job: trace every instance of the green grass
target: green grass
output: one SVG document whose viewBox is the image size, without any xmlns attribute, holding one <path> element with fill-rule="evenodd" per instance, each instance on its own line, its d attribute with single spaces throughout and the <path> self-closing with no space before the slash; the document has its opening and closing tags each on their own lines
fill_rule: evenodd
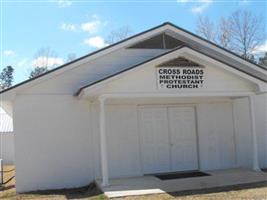
<svg viewBox="0 0 267 200">
<path fill-rule="evenodd" d="M 53 200 L 75 199 L 101 200 L 107 199 L 107 197 L 98 189 L 94 183 L 92 183 L 84 187 L 78 188 L 69 189 L 53 190 L 40 191 L 32 192 L 21 194 L 16 194 L 15 183 L 15 178 L 14 178 L 1 187 L 0 195 L 0 199 L 16 200 L 27 199 L 32 199 Z M 5 182 L 15 175 L 15 170 L 14 166 L 4 166 L 4 182 Z"/>
<path fill-rule="evenodd" d="M 223 188 L 216 188 L 204 190 L 184 192 L 149 195 L 139 196 L 131 196 L 117 199 L 130 200 L 170 200 L 174 199 L 185 200 L 231 200 L 231 199 L 238 200 L 267 200 L 267 179 L 266 182 L 250 184 L 239 186 L 231 186 Z M 15 185 L 15 179 L 13 179 L 10 181 L 1 188 L 0 195 L 0 199 L 15 200 L 31 200 L 35 199 L 48 200 L 57 200 L 74 199 L 101 200 L 106 200 L 107 198 L 96 186 L 94 183 L 92 183 L 85 187 L 69 189 L 53 190 L 39 191 L 21 194 L 16 194 Z M 14 166 L 5 166 L 4 171 L 7 171 L 4 176 L 5 181 L 11 178 L 15 173 Z"/>
</svg>

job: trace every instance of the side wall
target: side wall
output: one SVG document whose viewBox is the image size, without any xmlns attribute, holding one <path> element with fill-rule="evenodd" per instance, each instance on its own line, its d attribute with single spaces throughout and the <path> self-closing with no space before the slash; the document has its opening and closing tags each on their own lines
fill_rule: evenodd
<svg viewBox="0 0 267 200">
<path fill-rule="evenodd" d="M 2 155 L 3 163 L 7 165 L 13 165 L 14 163 L 14 134 L 13 132 L 10 132 L 6 133 L 0 133 L 2 142 L 2 148 L 0 145 L 0 147 L 2 151 Z"/>
<path fill-rule="evenodd" d="M 71 96 L 65 95 L 21 95 L 16 98 L 14 105 L 14 114 L 13 118 L 14 122 L 16 159 L 15 158 L 16 170 L 16 188 L 17 192 L 50 189 L 74 187 L 84 186 L 93 180 L 92 145 L 92 139 L 90 134 L 90 114 L 89 103 L 86 101 L 80 101 Z"/>
</svg>

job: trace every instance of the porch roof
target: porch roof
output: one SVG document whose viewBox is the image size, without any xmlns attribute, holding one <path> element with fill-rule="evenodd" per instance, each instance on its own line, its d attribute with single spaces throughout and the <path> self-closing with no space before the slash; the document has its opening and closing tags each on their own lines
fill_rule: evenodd
<svg viewBox="0 0 267 200">
<path fill-rule="evenodd" d="M 156 60 L 168 55 L 172 54 L 172 53 L 181 49 L 189 49 L 196 52 L 201 54 L 230 67 L 238 71 L 256 79 L 261 81 L 262 82 L 267 83 L 267 75 L 252 70 L 248 70 L 237 65 L 229 64 L 229 63 L 210 54 L 204 53 L 202 51 L 187 45 L 182 45 L 180 46 L 175 48 L 167 52 L 161 54 L 157 56 L 132 66 L 125 66 L 125 68 L 120 71 L 117 71 L 113 73 L 111 73 L 95 81 L 91 82 L 86 85 L 85 85 L 78 89 L 78 90 L 75 94 L 75 96 L 79 96 L 82 92 L 83 90 L 102 82 L 117 76 L 123 73 L 142 66 Z"/>
</svg>

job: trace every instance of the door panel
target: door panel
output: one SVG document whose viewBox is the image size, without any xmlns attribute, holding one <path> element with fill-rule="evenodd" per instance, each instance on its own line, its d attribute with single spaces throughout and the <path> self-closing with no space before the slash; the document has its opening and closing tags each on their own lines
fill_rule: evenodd
<svg viewBox="0 0 267 200">
<path fill-rule="evenodd" d="M 195 113 L 193 107 L 169 107 L 168 110 L 169 127 L 170 131 L 171 165 L 171 170 L 174 171 L 197 170 L 198 168 L 197 140 L 196 131 Z"/>
<path fill-rule="evenodd" d="M 143 168 L 143 173 L 153 173 L 166 172 L 170 171 L 170 163 L 169 146 L 168 129 L 167 112 L 166 108 L 158 107 L 147 107 L 145 108 L 140 108 L 139 114 L 140 126 L 141 145 L 141 149 Z"/>
<path fill-rule="evenodd" d="M 198 106 L 198 128 L 200 147 L 201 169 L 210 170 L 232 168 L 236 166 L 235 140 L 234 133 L 233 122 L 232 107 L 231 103 L 228 103 L 224 103 L 204 104 Z"/>
</svg>

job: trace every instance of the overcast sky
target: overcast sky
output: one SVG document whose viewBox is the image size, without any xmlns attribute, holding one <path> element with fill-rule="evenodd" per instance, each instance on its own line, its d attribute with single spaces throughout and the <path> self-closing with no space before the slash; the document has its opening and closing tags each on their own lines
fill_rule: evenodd
<svg viewBox="0 0 267 200">
<path fill-rule="evenodd" d="M 192 32 L 195 32 L 197 19 L 199 15 L 209 16 L 215 23 L 222 16 L 226 17 L 232 12 L 238 9 L 246 9 L 258 14 L 262 14 L 267 24 L 266 9 L 266 1 L 234 1 L 228 0 L 220 1 L 204 0 L 190 1 L 186 0 L 160 1 L 141 1 L 136 0 L 130 1 L 116 1 L 112 0 L 108 1 L 76 1 L 72 0 L 44 1 L 37 1 L 1 0 L 1 34 L 2 38 L 1 49 L 1 68 L 11 64 L 15 69 L 15 82 L 18 83 L 28 78 L 29 72 L 32 68 L 40 64 L 40 58 L 33 57 L 40 48 L 49 48 L 55 52 L 58 56 L 49 58 L 49 64 L 54 65 L 60 65 L 65 62 L 68 54 L 75 53 L 77 58 L 90 52 L 103 47 L 108 44 L 104 40 L 110 31 L 117 29 L 123 26 L 129 26 L 134 34 L 153 27 L 167 21 L 171 22 Z M 262 48 L 267 48 L 267 42 Z"/>
</svg>

